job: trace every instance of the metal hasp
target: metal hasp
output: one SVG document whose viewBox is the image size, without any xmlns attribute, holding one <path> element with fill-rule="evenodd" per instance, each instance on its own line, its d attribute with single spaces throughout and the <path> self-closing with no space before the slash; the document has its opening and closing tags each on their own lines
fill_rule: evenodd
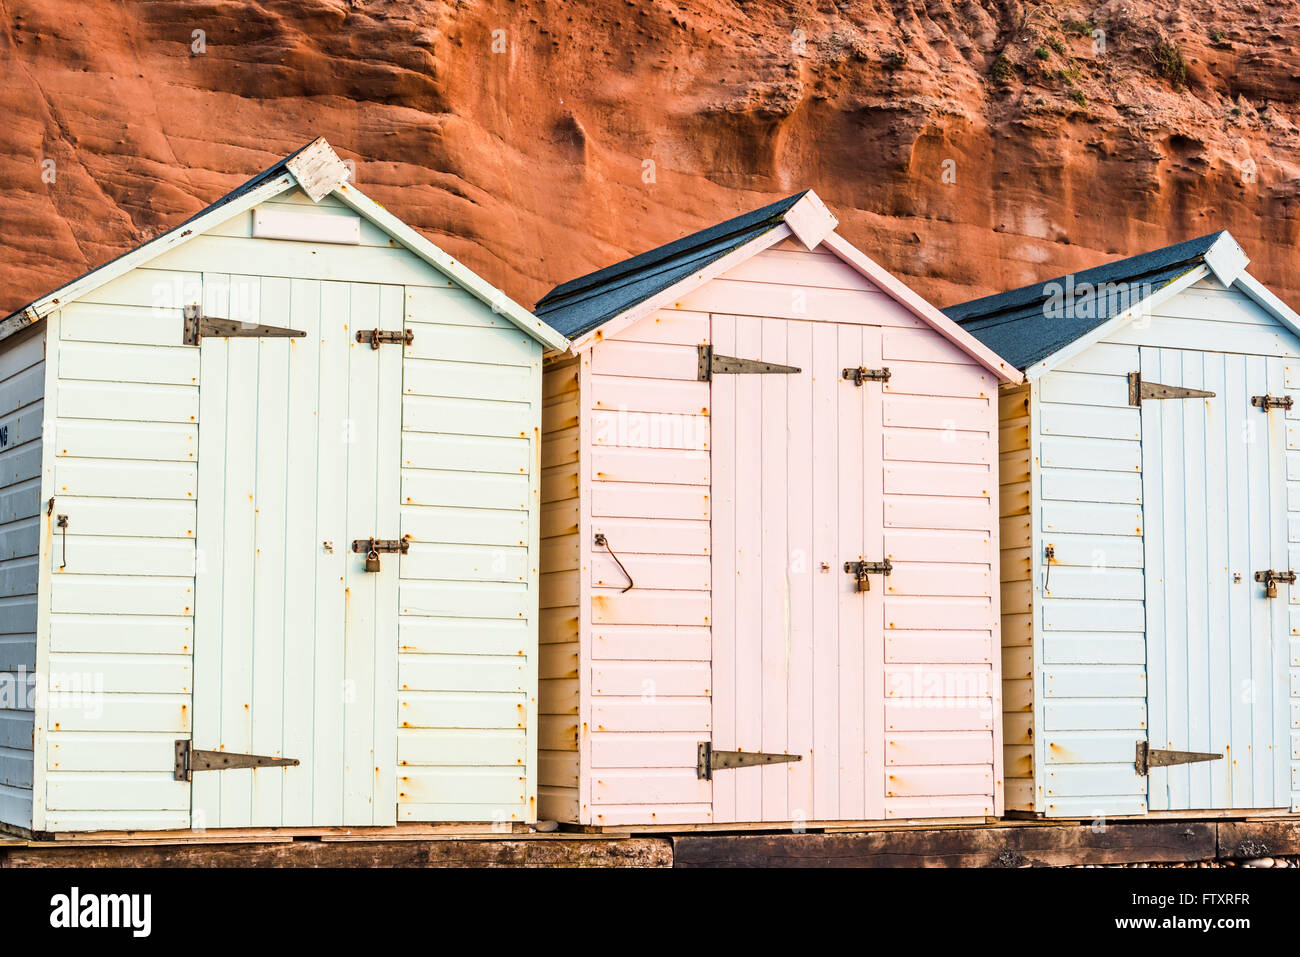
<svg viewBox="0 0 1300 957">
<path fill-rule="evenodd" d="M 1143 399 L 1156 400 L 1186 398 L 1205 398 L 1215 396 L 1214 392 L 1152 382 L 1144 381 L 1140 372 L 1133 372 L 1128 374 L 1129 392 L 1129 405 L 1140 406 Z"/>
<path fill-rule="evenodd" d="M 1251 397 L 1251 405 L 1266 411 L 1276 408 L 1291 410 L 1293 406 L 1293 400 L 1291 396 L 1287 395 L 1283 396 L 1261 395 Z"/>
<path fill-rule="evenodd" d="M 1222 759 L 1223 754 L 1155 749 L 1149 747 L 1149 742 L 1139 740 L 1136 744 L 1136 768 L 1138 776 L 1147 776 L 1151 768 L 1212 761 Z"/>
<path fill-rule="evenodd" d="M 846 380 L 852 380 L 857 387 L 862 387 L 865 381 L 889 382 L 891 376 L 890 368 L 886 367 L 879 369 L 872 369 L 864 367 L 842 369 L 842 378 Z"/>
<path fill-rule="evenodd" d="M 360 343 L 369 343 L 372 349 L 377 350 L 381 344 L 392 344 L 409 345 L 413 343 L 414 330 L 410 329 L 404 330 L 390 330 L 373 329 L 356 331 L 356 341 Z"/>
<path fill-rule="evenodd" d="M 1265 585 L 1267 599 L 1278 597 L 1277 582 L 1283 582 L 1293 585 L 1296 581 L 1296 572 L 1292 570 L 1281 572 L 1271 569 L 1254 572 L 1254 580 Z"/>
<path fill-rule="evenodd" d="M 877 574 L 887 576 L 892 573 L 892 564 L 888 558 L 881 562 L 855 561 L 844 562 L 844 570 L 847 574 L 854 575 L 856 591 L 861 592 L 866 592 L 870 590 L 868 575 Z"/>
<path fill-rule="evenodd" d="M 796 374 L 801 372 L 801 368 L 756 360 L 751 360 L 715 354 L 711 345 L 699 345 L 698 350 L 699 357 L 698 368 L 698 381 L 708 381 L 716 374 Z"/>
<path fill-rule="evenodd" d="M 204 317 L 198 304 L 185 305 L 184 311 L 183 344 L 198 346 L 204 336 L 255 338 L 282 338 L 305 337 L 306 331 L 282 327 L 252 324 L 235 320 Z"/>
<path fill-rule="evenodd" d="M 797 762 L 802 760 L 802 755 L 773 753 L 714 750 L 710 741 L 702 741 L 698 743 L 697 779 L 711 780 L 714 771 L 769 764 Z"/>
<path fill-rule="evenodd" d="M 179 739 L 175 741 L 175 756 L 174 781 L 191 782 L 193 773 L 201 771 L 214 771 L 266 767 L 287 767 L 300 765 L 299 759 L 194 749 L 191 740 Z"/>
<path fill-rule="evenodd" d="M 381 571 L 379 553 L 383 552 L 407 554 L 409 550 L 409 540 L 405 538 L 398 540 L 371 539 L 354 540 L 352 544 L 352 552 L 357 553 L 364 553 L 366 557 L 364 570 L 369 573 L 376 573 Z"/>
</svg>

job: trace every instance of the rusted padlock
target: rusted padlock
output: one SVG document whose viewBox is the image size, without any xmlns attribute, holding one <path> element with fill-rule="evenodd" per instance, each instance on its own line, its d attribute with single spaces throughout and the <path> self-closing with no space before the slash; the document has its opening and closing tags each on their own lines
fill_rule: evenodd
<svg viewBox="0 0 1300 957">
<path fill-rule="evenodd" d="M 376 573 L 380 571 L 381 567 L 379 553 L 372 547 L 366 554 L 365 567 L 365 571 L 369 573 Z"/>
</svg>

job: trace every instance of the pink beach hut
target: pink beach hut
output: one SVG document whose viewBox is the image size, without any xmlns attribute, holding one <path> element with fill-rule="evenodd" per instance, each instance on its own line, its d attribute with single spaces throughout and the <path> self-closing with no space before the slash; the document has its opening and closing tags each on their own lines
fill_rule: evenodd
<svg viewBox="0 0 1300 957">
<path fill-rule="evenodd" d="M 1003 812 L 999 647 L 997 388 L 1021 374 L 836 233 L 837 221 L 814 193 L 804 192 L 557 287 L 538 303 L 536 315 L 573 341 L 544 364 L 539 723 L 539 816 L 596 828 L 819 824 L 922 818 L 982 818 Z"/>
</svg>

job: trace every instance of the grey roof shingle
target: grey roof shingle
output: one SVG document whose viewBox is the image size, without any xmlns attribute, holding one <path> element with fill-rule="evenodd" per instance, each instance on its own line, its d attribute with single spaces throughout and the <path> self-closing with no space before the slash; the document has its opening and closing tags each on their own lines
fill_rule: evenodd
<svg viewBox="0 0 1300 957">
<path fill-rule="evenodd" d="M 650 297 L 666 289 L 780 224 L 785 214 L 806 193 L 800 193 L 591 273 L 556 286 L 537 303 L 533 313 L 569 339 L 583 335 Z"/>
<path fill-rule="evenodd" d="M 941 311 L 1021 371 L 1045 359 L 1196 266 L 1224 232 L 1219 232 L 1017 289 L 947 307 Z"/>
</svg>

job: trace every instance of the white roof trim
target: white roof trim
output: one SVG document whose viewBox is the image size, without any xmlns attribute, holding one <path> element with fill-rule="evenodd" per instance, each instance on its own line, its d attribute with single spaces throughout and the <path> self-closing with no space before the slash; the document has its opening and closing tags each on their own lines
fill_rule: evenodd
<svg viewBox="0 0 1300 957">
<path fill-rule="evenodd" d="M 300 168 L 304 177 L 315 182 L 315 188 L 337 177 L 337 183 L 314 201 L 332 194 L 385 231 L 428 264 L 550 349 L 563 349 L 569 344 L 566 338 L 358 190 L 343 181 L 348 169 L 323 139 L 318 139 L 298 154 L 309 158 Z M 291 188 L 307 186 L 288 170 L 252 190 L 193 219 L 182 229 L 173 229 L 40 298 L 25 309 L 0 322 L 0 341 L 36 322 L 63 306 L 176 248 L 212 228 Z"/>
<path fill-rule="evenodd" d="M 1237 278 L 1244 272 L 1249 260 L 1242 248 L 1229 233 L 1224 232 L 1203 255 L 1204 262 L 1217 279 L 1226 287 L 1231 287 Z"/>
<path fill-rule="evenodd" d="M 838 221 L 813 190 L 809 190 L 784 214 L 784 221 L 791 229 L 798 240 L 809 250 L 815 249 L 838 225 Z"/>
<path fill-rule="evenodd" d="M 1294 334 L 1300 337 L 1300 315 L 1288 306 L 1257 279 L 1243 270 L 1238 276 L 1234 284 Z"/>
<path fill-rule="evenodd" d="M 317 203 L 335 189 L 346 181 L 351 171 L 332 149 L 324 138 L 318 138 L 286 161 L 286 166 L 313 202 Z"/>
<path fill-rule="evenodd" d="M 1150 313 L 1155 307 L 1172 298 L 1212 273 L 1208 265 L 1202 263 L 1191 268 L 1185 273 L 1175 278 L 1117 315 L 1106 321 L 1025 370 L 1024 378 L 1029 381 L 1035 380 L 1078 355 L 1090 347 L 1142 315 Z"/>
</svg>

